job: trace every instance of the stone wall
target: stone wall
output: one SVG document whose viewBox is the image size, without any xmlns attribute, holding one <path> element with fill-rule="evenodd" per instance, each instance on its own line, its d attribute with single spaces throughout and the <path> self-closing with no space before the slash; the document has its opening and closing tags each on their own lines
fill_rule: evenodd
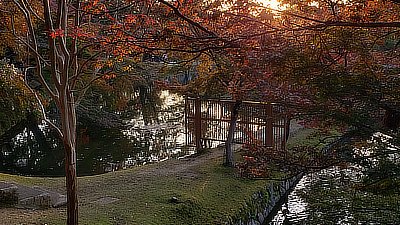
<svg viewBox="0 0 400 225">
<path fill-rule="evenodd" d="M 15 204 L 18 202 L 19 198 L 19 196 L 17 192 L 17 188 L 16 186 L 12 186 L 6 185 L 1 182 L 0 183 L 0 204 Z"/>
<path fill-rule="evenodd" d="M 65 206 L 67 201 L 66 196 L 58 194 L 58 193 L 39 188 L 40 187 L 29 187 L 10 181 L 0 181 L 0 204 L 5 204 L 14 205 L 20 208 L 41 208 L 58 207 Z"/>
<path fill-rule="evenodd" d="M 227 224 L 238 225 L 259 225 L 264 223 L 272 211 L 273 212 L 276 208 L 280 207 L 279 202 L 282 198 L 286 196 L 302 177 L 304 173 L 301 173 L 289 179 L 284 181 L 272 183 L 268 186 L 254 194 L 246 201 L 243 203 L 243 207 L 237 215 L 231 218 L 231 221 Z"/>
</svg>

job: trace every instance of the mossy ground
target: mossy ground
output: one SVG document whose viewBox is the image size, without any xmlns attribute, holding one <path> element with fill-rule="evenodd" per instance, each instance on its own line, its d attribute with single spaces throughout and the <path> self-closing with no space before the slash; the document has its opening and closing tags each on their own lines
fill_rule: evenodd
<svg viewBox="0 0 400 225">
<path fill-rule="evenodd" d="M 223 149 L 213 149 L 202 155 L 182 160 L 169 160 L 164 162 L 100 175 L 80 177 L 78 179 L 79 203 L 79 212 L 80 224 L 200 224 L 223 224 L 232 216 L 236 215 L 242 207 L 244 202 L 254 193 L 268 185 L 270 181 L 262 180 L 252 180 L 244 178 L 237 174 L 234 168 L 226 168 L 222 166 L 223 160 Z M 2 208 L 0 212 L 0 222 L 5 219 L 7 224 L 66 224 L 66 208 L 41 210 L 25 210 L 9 208 Z M 37 186 L 61 193 L 65 193 L 65 178 L 28 177 L 0 174 L 0 180 L 11 180 L 27 186 Z M 310 131 L 303 130 L 290 137 L 291 142 L 299 143 L 300 139 L 304 139 L 304 134 Z M 120 200 L 105 204 L 100 204 L 99 199 L 107 197 L 116 198 Z M 171 202 L 172 197 L 177 197 L 177 202 Z"/>
<path fill-rule="evenodd" d="M 190 168 L 186 171 L 159 174 L 155 168 L 161 166 L 157 164 L 94 176 L 80 177 L 78 182 L 79 186 L 80 208 L 80 224 L 223 224 L 231 216 L 237 213 L 246 198 L 266 185 L 266 181 L 256 181 L 243 178 L 237 175 L 233 168 L 225 168 L 221 166 L 223 158 L 217 157 Z M 31 210 L 23 211 L 15 209 L 15 218 L 9 218 L 9 224 L 65 224 L 66 209 L 48 210 L 36 210 L 36 214 Z M 28 177 L 0 174 L 0 180 L 11 180 L 29 186 L 38 186 L 61 193 L 65 193 L 64 178 L 48 178 Z M 96 201 L 105 197 L 111 197 L 120 200 L 107 204 L 100 204 Z M 170 201 L 172 197 L 176 197 L 179 201 L 175 203 Z M 19 217 L 19 214 L 32 214 L 32 216 Z M 173 169 L 167 166 L 159 169 Z M 37 215 L 40 211 L 41 215 Z"/>
</svg>

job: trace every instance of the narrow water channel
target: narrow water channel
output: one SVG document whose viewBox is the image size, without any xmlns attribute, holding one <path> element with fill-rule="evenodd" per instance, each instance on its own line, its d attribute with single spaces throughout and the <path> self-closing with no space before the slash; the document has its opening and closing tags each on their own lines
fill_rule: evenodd
<svg viewBox="0 0 400 225">
<path fill-rule="evenodd" d="M 381 195 L 355 189 L 357 183 L 363 178 L 360 168 L 353 167 L 343 168 L 334 167 L 305 175 L 294 188 L 288 196 L 286 200 L 270 221 L 264 224 L 274 225 L 289 224 L 336 224 L 340 225 L 361 224 L 400 224 L 400 199 L 398 195 Z"/>
</svg>

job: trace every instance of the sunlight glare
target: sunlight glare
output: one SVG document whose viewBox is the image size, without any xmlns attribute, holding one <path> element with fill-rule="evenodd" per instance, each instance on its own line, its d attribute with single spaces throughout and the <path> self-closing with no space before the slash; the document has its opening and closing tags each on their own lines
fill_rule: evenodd
<svg viewBox="0 0 400 225">
<path fill-rule="evenodd" d="M 266 7 L 277 10 L 281 10 L 285 7 L 281 5 L 280 6 L 280 2 L 276 0 L 257 0 L 261 3 Z"/>
</svg>

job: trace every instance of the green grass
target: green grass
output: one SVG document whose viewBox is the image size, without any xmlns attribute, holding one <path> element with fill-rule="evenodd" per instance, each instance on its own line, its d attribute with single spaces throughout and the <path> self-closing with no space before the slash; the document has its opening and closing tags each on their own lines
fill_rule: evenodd
<svg viewBox="0 0 400 225">
<path fill-rule="evenodd" d="M 144 168 L 137 168 L 100 175 L 79 178 L 80 224 L 222 224 L 238 212 L 242 205 L 243 201 L 266 185 L 266 181 L 254 181 L 237 176 L 233 168 L 225 168 L 221 166 L 222 162 L 221 158 L 217 160 L 212 160 L 194 169 L 194 173 L 198 175 L 195 179 L 179 177 L 172 175 L 151 179 L 131 180 L 132 174 Z M 62 193 L 64 189 L 64 178 L 48 178 L 28 177 L 0 174 L 0 180 L 11 180 L 29 186 L 39 186 Z M 41 223 L 56 224 L 65 224 L 65 209 L 60 209 L 42 219 Z M 98 199 L 106 196 L 121 199 L 105 205 L 92 203 Z M 173 203 L 169 200 L 173 197 L 178 198 L 179 203 Z M 24 221 L 28 223 L 35 221 Z"/>
<path fill-rule="evenodd" d="M 312 128 L 302 128 L 289 136 L 289 139 L 287 143 L 287 149 L 298 146 L 315 146 L 319 149 L 322 149 L 325 145 L 325 144 L 330 142 L 334 140 L 334 137 L 338 136 L 341 134 L 336 130 L 332 129 L 329 133 L 330 137 L 326 139 L 326 136 L 322 135 L 316 135 L 314 134 L 315 130 Z M 324 140 L 321 143 L 320 140 Z"/>
<path fill-rule="evenodd" d="M 226 168 L 222 166 L 222 158 L 218 158 L 192 168 L 190 172 L 198 175 L 193 179 L 180 177 L 173 174 L 165 176 L 155 176 L 151 174 L 140 176 L 145 171 L 159 165 L 155 164 L 99 175 L 82 177 L 78 178 L 78 193 L 80 201 L 79 214 L 80 224 L 175 224 L 224 224 L 230 217 L 238 214 L 244 202 L 253 194 L 268 185 L 270 181 L 260 180 L 252 180 L 240 177 L 233 168 Z M 24 177 L 0 173 L 0 180 L 11 180 L 27 186 L 38 186 L 61 193 L 65 193 L 65 178 Z M 40 218 L 40 224 L 66 224 L 66 208 L 55 210 L 49 210 L 45 217 Z M 311 131 L 302 129 L 291 136 L 289 146 L 300 144 Z M 121 199 L 105 205 L 95 203 L 99 198 L 111 197 Z M 179 201 L 175 203 L 170 201 L 172 197 L 176 197 Z M 32 224 L 37 221 L 22 221 L 22 223 Z M 238 152 L 235 157 L 240 158 Z"/>
</svg>

